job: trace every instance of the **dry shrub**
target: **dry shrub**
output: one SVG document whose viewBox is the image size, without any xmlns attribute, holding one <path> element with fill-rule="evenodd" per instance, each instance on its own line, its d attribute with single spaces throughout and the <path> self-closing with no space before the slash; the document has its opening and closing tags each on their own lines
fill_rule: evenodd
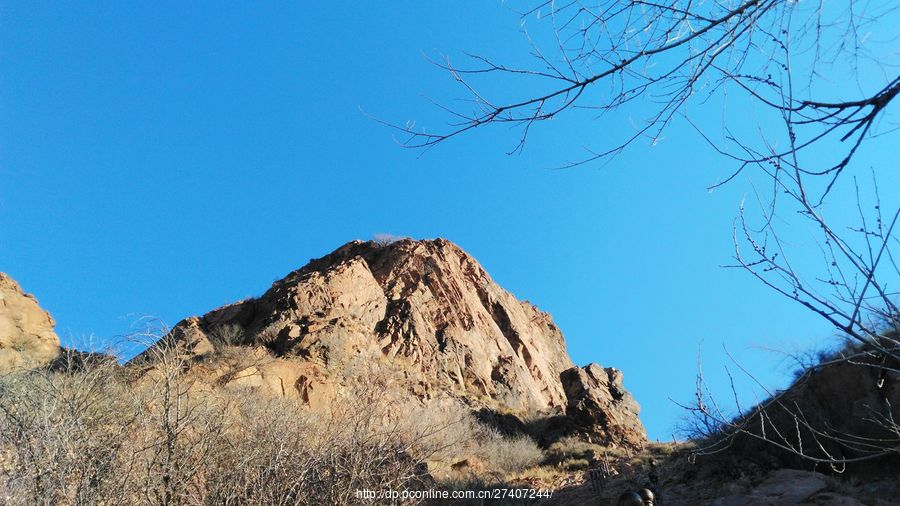
<svg viewBox="0 0 900 506">
<path fill-rule="evenodd" d="M 409 393 L 397 372 L 381 367 L 359 367 L 347 380 L 328 409 L 312 411 L 292 399 L 275 397 L 252 389 L 223 389 L 200 381 L 189 371 L 194 359 L 179 348 L 162 343 L 142 364 L 123 368 L 107 358 L 82 361 L 79 366 L 61 366 L 0 377 L 0 504 L 71 504 L 254 505 L 357 504 L 356 490 L 428 488 L 427 462 L 445 462 L 447 466 L 466 458 L 478 458 L 490 476 L 517 471 L 539 462 L 544 456 L 528 438 L 508 438 L 476 421 L 467 409 L 448 401 L 443 410 L 430 409 Z"/>
<path fill-rule="evenodd" d="M 306 415 L 293 403 L 276 399 L 260 398 L 240 391 L 234 394 L 236 399 L 229 416 L 232 422 L 221 435 L 225 443 L 219 452 L 210 457 L 214 464 L 207 478 L 207 503 L 226 504 L 296 504 L 300 502 L 301 492 L 300 488 L 306 481 L 306 475 L 309 471 L 310 451 L 306 436 L 311 433 L 311 425 Z"/>
<path fill-rule="evenodd" d="M 351 391 L 330 412 L 312 413 L 296 402 L 249 391 L 227 392 L 196 382 L 187 371 L 190 359 L 173 348 L 155 351 L 152 364 L 139 371 L 109 363 L 73 370 L 45 370 L 0 377 L 0 502 L 6 504 L 209 504 L 250 505 L 354 504 L 356 489 L 406 489 L 420 477 L 422 466 L 412 449 L 419 435 L 402 431 L 407 427 L 387 416 L 395 407 L 371 388 L 365 397 Z"/>
<path fill-rule="evenodd" d="M 252 340 L 268 348 L 274 347 L 278 341 L 280 332 L 283 327 L 283 324 L 273 323 L 260 330 Z"/>
<path fill-rule="evenodd" d="M 383 247 L 388 246 L 394 243 L 404 239 L 408 239 L 408 236 L 400 236 L 388 233 L 377 233 L 373 235 L 373 240 L 378 246 Z"/>
<path fill-rule="evenodd" d="M 240 346 L 246 343 L 246 334 L 244 330 L 240 325 L 229 323 L 217 325 L 210 329 L 207 335 L 209 340 L 216 351 L 228 347 Z"/>
<path fill-rule="evenodd" d="M 173 352 L 158 355 L 155 367 L 143 374 L 145 380 L 134 385 L 130 392 L 139 402 L 141 409 L 140 423 L 131 436 L 133 443 L 132 458 L 140 473 L 129 496 L 129 501 L 165 505 L 202 503 L 205 496 L 205 481 L 213 456 L 222 451 L 223 440 L 220 436 L 227 426 L 227 405 L 185 373 L 187 359 Z"/>
<path fill-rule="evenodd" d="M 123 486 L 134 476 L 120 466 L 129 434 L 135 425 L 139 412 L 123 390 L 122 383 L 115 381 L 117 364 L 109 361 L 96 361 L 91 368 L 74 372 L 64 370 L 59 372 L 42 371 L 13 374 L 0 378 L 0 448 L 5 449 L 6 457 L 0 464 L 0 498 L 7 504 L 91 504 L 101 497 L 119 497 Z"/>
<path fill-rule="evenodd" d="M 445 476 L 449 475 L 449 469 L 452 464 L 468 460 L 479 462 L 479 468 L 470 468 L 465 471 L 471 478 L 481 480 L 501 477 L 506 474 L 518 472 L 541 463 L 545 458 L 544 453 L 532 439 L 526 436 L 505 436 L 497 430 L 477 420 L 469 409 L 461 405 L 441 411 L 425 410 L 416 417 L 425 422 L 422 424 L 435 430 L 419 439 L 419 445 L 427 448 L 430 453 L 422 456 L 427 458 L 440 473 Z M 439 418 L 444 422 L 431 421 Z"/>
<path fill-rule="evenodd" d="M 569 435 L 561 438 L 550 445 L 546 450 L 547 457 L 545 463 L 553 465 L 567 465 L 566 461 L 586 461 L 590 463 L 602 460 L 606 461 L 623 459 L 632 454 L 627 448 L 605 446 L 586 441 L 582 435 Z M 665 456 L 659 448 L 667 447 L 672 445 L 651 445 L 647 454 L 655 456 Z"/>
<path fill-rule="evenodd" d="M 418 462 L 410 456 L 402 436 L 396 432 L 382 430 L 365 409 L 352 412 L 344 409 L 332 414 L 312 413 L 290 399 L 260 397 L 249 391 L 235 393 L 232 399 L 234 411 L 228 416 L 233 423 L 221 434 L 225 444 L 212 458 L 214 462 L 206 482 L 207 504 L 356 504 L 355 491 L 359 489 L 404 489 L 416 478 Z"/>
<path fill-rule="evenodd" d="M 489 468 L 504 473 L 518 472 L 541 463 L 544 458 L 544 454 L 534 441 L 526 436 L 517 436 L 513 437 L 505 436 L 493 429 L 485 428 L 480 438 L 480 446 L 481 458 L 488 464 Z"/>
</svg>

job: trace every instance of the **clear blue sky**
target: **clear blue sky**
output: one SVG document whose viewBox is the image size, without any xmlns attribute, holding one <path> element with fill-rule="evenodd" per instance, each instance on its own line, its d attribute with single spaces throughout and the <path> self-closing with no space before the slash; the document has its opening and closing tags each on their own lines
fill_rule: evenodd
<svg viewBox="0 0 900 506">
<path fill-rule="evenodd" d="M 571 139 L 595 139 L 626 124 L 628 115 L 613 115 L 598 123 L 564 123 L 542 130 L 521 156 L 505 156 L 513 139 L 502 129 L 485 131 L 422 154 L 397 147 L 387 129 L 361 115 L 360 109 L 387 119 L 440 126 L 442 120 L 420 95 L 458 96 L 448 76 L 428 63 L 422 54 L 474 52 L 503 56 L 523 50 L 516 16 L 499 2 L 444 2 L 257 4 L 89 2 L 80 4 L 5 2 L 0 6 L 0 269 L 12 275 L 52 313 L 64 342 L 104 342 L 127 332 L 138 314 L 156 315 L 169 323 L 266 290 L 274 280 L 352 239 L 367 239 L 380 232 L 423 238 L 446 237 L 473 254 L 502 286 L 551 313 L 567 337 L 570 354 L 579 365 L 594 361 L 624 370 L 626 384 L 643 406 L 643 419 L 652 437 L 668 439 L 683 413 L 668 399 L 691 400 L 700 342 L 711 380 L 721 382 L 722 343 L 769 385 L 784 385 L 791 370 L 775 354 L 753 351 L 753 347 L 804 348 L 833 333 L 827 325 L 737 271 L 720 268 L 731 256 L 731 222 L 747 186 L 738 183 L 710 195 L 704 188 L 731 168 L 687 128 L 672 129 L 659 145 L 638 145 L 606 166 L 563 171 L 546 170 L 570 155 Z"/>
</svg>

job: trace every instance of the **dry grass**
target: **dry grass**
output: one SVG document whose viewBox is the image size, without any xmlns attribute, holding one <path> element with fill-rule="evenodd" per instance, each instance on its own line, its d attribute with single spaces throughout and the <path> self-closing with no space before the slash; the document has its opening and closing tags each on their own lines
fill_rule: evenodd
<svg viewBox="0 0 900 506">
<path fill-rule="evenodd" d="M 480 457 L 488 464 L 488 468 L 503 473 L 510 473 L 517 472 L 541 463 L 544 459 L 544 453 L 528 436 L 506 437 L 489 428 L 481 437 L 480 444 Z"/>
<path fill-rule="evenodd" d="M 529 438 L 508 438 L 476 421 L 466 409 L 451 403 L 438 410 L 427 408 L 410 396 L 398 394 L 396 375 L 374 367 L 355 370 L 328 410 L 312 411 L 295 400 L 269 396 L 252 389 L 225 389 L 199 381 L 190 372 L 192 358 L 173 347 L 156 350 L 156 357 L 140 366 L 123 368 L 110 359 L 96 360 L 87 366 L 39 370 L 0 377 L 0 503 L 14 505 L 51 504 L 273 505 L 356 504 L 355 490 L 425 488 L 431 477 L 426 473 L 467 459 L 474 465 L 456 478 L 496 482 L 502 475 L 517 472 L 543 461 L 543 453 Z M 221 356 L 241 355 L 231 343 L 218 348 Z"/>
<path fill-rule="evenodd" d="M 234 504 L 300 505 L 305 504 L 353 504 L 355 489 L 406 489 L 420 477 L 422 462 L 416 456 L 421 435 L 388 419 L 393 407 L 372 392 L 365 396 L 347 394 L 337 408 L 327 413 L 312 413 L 295 401 L 267 397 L 248 391 L 227 392 L 196 383 L 186 371 L 186 359 L 175 353 L 162 353 L 146 371 L 124 370 L 112 361 L 75 371 L 33 371 L 0 378 L 0 503 L 14 505 L 53 504 Z"/>
</svg>

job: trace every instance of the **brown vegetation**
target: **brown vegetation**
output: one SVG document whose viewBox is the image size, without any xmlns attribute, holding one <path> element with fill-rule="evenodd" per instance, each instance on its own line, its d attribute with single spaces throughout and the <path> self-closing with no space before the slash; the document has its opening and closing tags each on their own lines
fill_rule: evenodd
<svg viewBox="0 0 900 506">
<path fill-rule="evenodd" d="M 349 383 L 329 409 L 314 411 L 294 397 L 279 397 L 253 389 L 224 389 L 197 380 L 188 369 L 189 358 L 174 347 L 156 347 L 152 366 L 122 368 L 113 359 L 99 357 L 84 366 L 78 352 L 70 353 L 70 368 L 62 360 L 55 367 L 0 376 L 0 497 L 5 504 L 292 504 L 356 504 L 355 490 L 422 488 L 436 476 L 448 484 L 491 470 L 493 481 L 543 461 L 542 451 L 528 438 L 509 438 L 478 422 L 464 409 L 440 413 L 427 409 L 411 396 L 386 394 L 391 378 L 372 367 L 353 370 L 356 381 Z"/>
</svg>

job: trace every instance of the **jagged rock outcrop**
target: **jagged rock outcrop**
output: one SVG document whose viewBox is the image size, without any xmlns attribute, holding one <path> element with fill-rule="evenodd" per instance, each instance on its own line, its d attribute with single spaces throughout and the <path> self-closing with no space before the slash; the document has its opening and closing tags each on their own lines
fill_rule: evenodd
<svg viewBox="0 0 900 506">
<path fill-rule="evenodd" d="M 639 406 L 632 396 L 624 387 L 622 372 L 614 368 L 604 368 L 595 362 L 582 368 L 574 367 L 561 373 L 561 380 L 567 399 L 566 413 L 581 431 L 587 434 L 593 441 L 610 444 L 621 443 L 639 445 L 646 441 L 646 434 L 638 417 Z"/>
<path fill-rule="evenodd" d="M 561 413 L 572 403 L 559 376 L 574 367 L 566 351 L 563 335 L 548 315 L 499 287 L 476 261 L 456 245 L 442 239 L 423 241 L 405 239 L 389 244 L 354 241 L 286 276 L 260 297 L 231 304 L 199 317 L 188 318 L 177 325 L 171 336 L 195 356 L 213 356 L 224 344 L 264 348 L 270 358 L 237 374 L 216 374 L 222 382 L 254 387 L 264 386 L 317 403 L 325 402 L 341 376 L 355 361 L 381 365 L 397 373 L 396 388 L 406 388 L 424 402 L 449 396 L 461 400 L 474 408 L 486 407 L 520 413 Z M 597 403 L 596 409 L 628 409 L 620 414 L 594 414 L 593 420 L 606 424 L 603 430 L 612 437 L 617 422 L 627 425 L 628 443 L 638 440 L 630 436 L 634 425 L 640 426 L 635 403 L 615 402 Z M 607 387 L 608 392 L 624 392 L 620 377 Z M 207 361 L 205 367 L 215 368 L 214 361 Z"/>
<path fill-rule="evenodd" d="M 43 366 L 49 363 L 59 355 L 60 351 L 59 339 L 53 330 L 55 323 L 51 316 L 41 308 L 33 296 L 24 292 L 15 280 L 4 273 L 0 273 L 0 374 L 4 374 L 17 370 Z"/>
</svg>

